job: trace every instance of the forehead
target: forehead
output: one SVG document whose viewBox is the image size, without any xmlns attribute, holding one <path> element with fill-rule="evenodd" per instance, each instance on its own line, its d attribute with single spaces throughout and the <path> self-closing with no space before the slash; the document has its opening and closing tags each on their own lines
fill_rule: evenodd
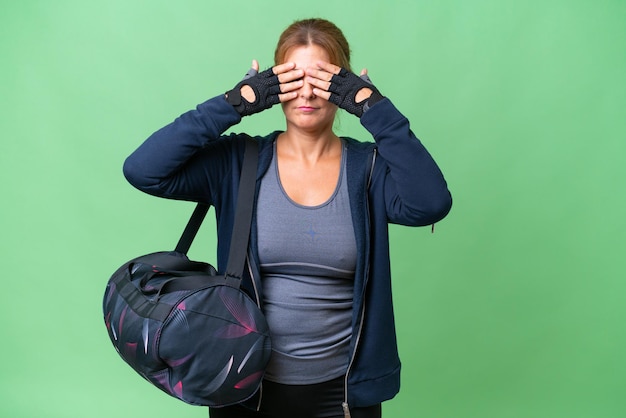
<svg viewBox="0 0 626 418">
<path fill-rule="evenodd" d="M 328 51 L 317 45 L 310 45 L 306 46 L 300 46 L 289 49 L 285 55 L 285 62 L 296 62 L 296 68 L 305 68 L 314 64 L 318 61 L 323 61 L 330 62 Z"/>
</svg>

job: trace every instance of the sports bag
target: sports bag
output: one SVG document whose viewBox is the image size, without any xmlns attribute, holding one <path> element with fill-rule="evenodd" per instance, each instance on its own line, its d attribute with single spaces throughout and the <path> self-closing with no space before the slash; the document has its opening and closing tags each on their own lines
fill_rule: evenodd
<svg viewBox="0 0 626 418">
<path fill-rule="evenodd" d="M 208 210 L 208 205 L 197 205 L 174 251 L 166 251 L 149 254 L 130 260 L 119 268 L 108 281 L 103 300 L 104 321 L 113 345 L 124 361 L 149 382 L 170 395 L 190 404 L 216 407 L 234 404 L 250 398 L 258 389 L 270 356 L 271 346 L 268 325 L 258 306 L 240 287 L 248 244 L 254 192 L 258 152 L 257 143 L 247 138 L 230 250 L 226 274 L 220 276 L 210 264 L 189 260 L 186 254 Z"/>
</svg>

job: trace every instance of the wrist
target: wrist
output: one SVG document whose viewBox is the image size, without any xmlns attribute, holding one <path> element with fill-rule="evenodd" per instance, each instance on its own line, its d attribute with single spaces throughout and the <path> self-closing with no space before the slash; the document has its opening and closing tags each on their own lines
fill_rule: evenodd
<svg viewBox="0 0 626 418">
<path fill-rule="evenodd" d="M 365 102 L 363 106 L 363 113 L 367 112 L 369 109 L 384 98 L 377 90 L 374 90 L 370 96 Z"/>
<path fill-rule="evenodd" d="M 225 101 L 229 104 L 242 116 L 245 109 L 245 105 L 242 98 L 240 91 L 239 85 L 233 89 L 228 91 L 224 94 Z"/>
</svg>

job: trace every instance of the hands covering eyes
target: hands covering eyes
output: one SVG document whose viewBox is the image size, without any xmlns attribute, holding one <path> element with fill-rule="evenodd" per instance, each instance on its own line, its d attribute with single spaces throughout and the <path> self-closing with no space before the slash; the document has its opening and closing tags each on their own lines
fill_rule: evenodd
<svg viewBox="0 0 626 418">
<path fill-rule="evenodd" d="M 226 93 L 226 100 L 243 116 L 251 115 L 262 111 L 269 108 L 275 104 L 293 99 L 298 96 L 295 90 L 301 87 L 303 83 L 302 78 L 305 72 L 299 69 L 295 69 L 295 63 L 287 63 L 275 66 L 260 73 L 258 71 L 259 67 L 258 62 L 254 60 L 251 68 L 240 82 L 231 90 Z"/>
<path fill-rule="evenodd" d="M 361 73 L 361 77 L 345 69 L 332 64 L 320 61 L 317 68 L 307 68 L 306 73 L 305 82 L 314 86 L 313 92 L 316 96 L 321 97 L 335 104 L 339 107 L 360 118 L 364 112 L 377 102 L 381 100 L 383 97 L 378 90 L 371 82 L 365 69 Z"/>
<path fill-rule="evenodd" d="M 251 115 L 269 108 L 275 104 L 292 100 L 298 97 L 298 91 L 305 82 L 311 85 L 313 94 L 334 104 L 359 117 L 375 103 L 383 98 L 378 89 L 374 87 L 367 75 L 367 71 L 363 70 L 360 77 L 340 67 L 321 61 L 317 63 L 317 68 L 295 69 L 296 63 L 286 63 L 275 66 L 260 73 L 258 71 L 258 62 L 254 60 L 251 68 L 242 80 L 231 90 L 226 93 L 227 101 L 243 116 Z"/>
</svg>

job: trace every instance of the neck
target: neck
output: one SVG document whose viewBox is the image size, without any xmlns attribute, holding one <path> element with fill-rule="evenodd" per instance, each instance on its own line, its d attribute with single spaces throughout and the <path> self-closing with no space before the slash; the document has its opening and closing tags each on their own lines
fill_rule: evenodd
<svg viewBox="0 0 626 418">
<path fill-rule="evenodd" d="M 337 152 L 341 153 L 341 142 L 338 136 L 335 135 L 331 128 L 321 132 L 308 132 L 296 129 L 288 129 L 277 138 L 277 147 L 279 154 L 306 161 L 315 162 L 321 159 L 331 156 L 335 156 Z"/>
</svg>

